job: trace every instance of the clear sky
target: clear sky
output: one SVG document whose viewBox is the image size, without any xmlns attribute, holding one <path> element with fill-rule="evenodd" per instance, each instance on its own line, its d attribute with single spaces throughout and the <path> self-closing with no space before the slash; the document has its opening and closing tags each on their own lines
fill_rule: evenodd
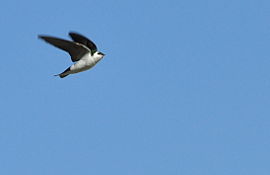
<svg viewBox="0 0 270 175">
<path fill-rule="evenodd" d="M 270 169 L 270 51 L 270 0 L 139 0 L 135 1 L 119 0 L 84 0 L 70 1 L 62 0 L 30 1 L 9 0 L 0 2 L 1 50 L 0 79 L 0 175 L 182 175 L 270 175 Z M 91 70 L 61 79 L 52 75 L 62 72 L 72 64 L 68 54 L 36 38 L 38 34 L 46 34 L 68 39 L 68 31 L 76 31 L 92 39 L 107 56 Z"/>
</svg>

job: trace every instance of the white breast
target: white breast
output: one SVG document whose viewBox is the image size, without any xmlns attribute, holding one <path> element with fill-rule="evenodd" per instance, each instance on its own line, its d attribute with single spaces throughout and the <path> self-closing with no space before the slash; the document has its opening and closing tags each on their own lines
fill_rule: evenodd
<svg viewBox="0 0 270 175">
<path fill-rule="evenodd" d="M 92 57 L 90 53 L 88 54 L 87 54 L 84 56 L 78 61 L 73 65 L 70 68 L 71 72 L 70 70 L 71 73 L 76 73 L 84 71 L 89 69 L 95 65 L 96 63 L 95 59 Z"/>
</svg>

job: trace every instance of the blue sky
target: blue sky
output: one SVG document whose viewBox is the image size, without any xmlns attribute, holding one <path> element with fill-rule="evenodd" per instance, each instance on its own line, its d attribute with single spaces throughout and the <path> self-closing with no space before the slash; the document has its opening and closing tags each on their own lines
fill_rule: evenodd
<svg viewBox="0 0 270 175">
<path fill-rule="evenodd" d="M 83 174 L 106 175 L 110 174 L 125 175 L 177 175 L 181 174 L 190 175 L 226 175 L 253 174 L 269 175 L 270 148 L 270 68 L 270 21 L 270 2 L 265 0 L 146 0 L 129 1 L 119 0 L 110 1 L 100 0 L 56 1 L 52 0 L 42 1 L 25 1 L 11 0 L 0 3 L 1 51 L 0 77 L 1 81 L 0 102 L 0 174 L 11 175 L 23 174 L 28 175 L 48 175 L 59 174 L 72 175 Z M 92 39 L 107 56 L 91 70 L 61 79 L 52 75 L 62 72 L 72 63 L 66 53 L 47 44 L 37 38 L 37 34 L 46 34 L 68 39 L 68 31 L 76 31 Z"/>
</svg>

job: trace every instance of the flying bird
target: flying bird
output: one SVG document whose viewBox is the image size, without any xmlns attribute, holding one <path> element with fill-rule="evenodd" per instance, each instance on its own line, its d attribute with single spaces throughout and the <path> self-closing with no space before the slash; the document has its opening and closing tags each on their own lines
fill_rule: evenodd
<svg viewBox="0 0 270 175">
<path fill-rule="evenodd" d="M 54 76 L 59 76 L 60 78 L 64 78 L 70 74 L 74 74 L 80 72 L 85 71 L 91 68 L 97 64 L 105 55 L 104 53 L 98 51 L 96 46 L 94 42 L 82 35 L 77 33 L 71 32 L 70 31 L 69 35 L 73 41 L 66 40 L 54 37 L 42 35 L 38 35 L 39 38 L 54 46 L 67 52 L 68 52 L 71 57 L 71 60 L 75 63 L 61 73 Z"/>
</svg>

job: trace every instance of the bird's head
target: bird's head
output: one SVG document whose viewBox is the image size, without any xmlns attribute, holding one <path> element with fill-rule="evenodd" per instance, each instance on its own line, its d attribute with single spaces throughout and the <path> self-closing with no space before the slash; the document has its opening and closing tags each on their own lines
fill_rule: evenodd
<svg viewBox="0 0 270 175">
<path fill-rule="evenodd" d="M 95 52 L 93 56 L 94 56 L 95 59 L 96 57 L 97 62 L 101 60 L 105 55 L 104 53 L 100 52 L 96 51 L 98 52 Z"/>
</svg>

